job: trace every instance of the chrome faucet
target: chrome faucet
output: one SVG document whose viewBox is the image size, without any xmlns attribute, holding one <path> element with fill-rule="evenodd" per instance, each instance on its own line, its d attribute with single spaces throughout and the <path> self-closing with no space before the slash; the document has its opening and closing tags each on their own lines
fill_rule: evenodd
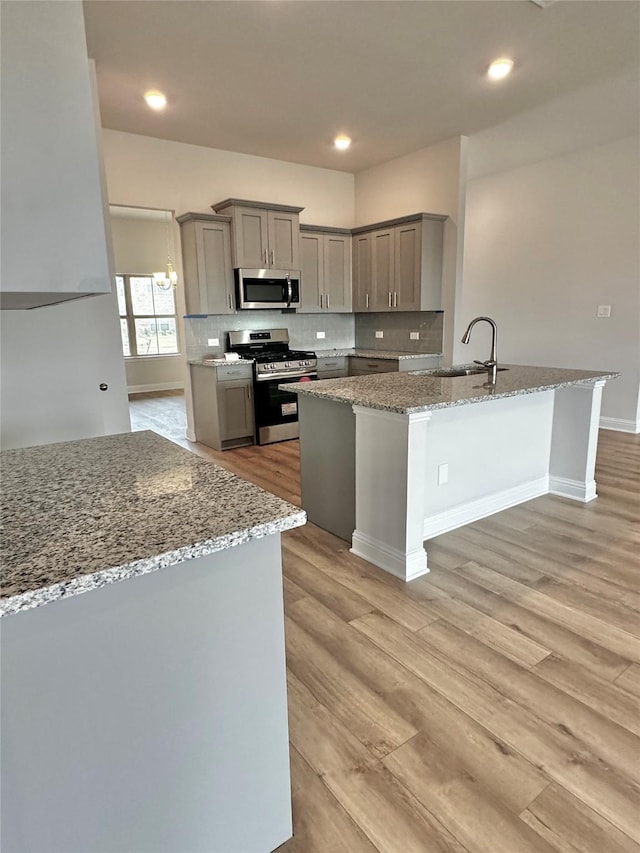
<svg viewBox="0 0 640 853">
<path fill-rule="evenodd" d="M 471 331 L 475 324 L 481 321 L 486 321 L 492 326 L 492 337 L 490 357 L 487 361 L 480 361 L 474 360 L 474 363 L 482 366 L 486 368 L 488 373 L 488 384 L 495 385 L 497 374 L 497 326 L 494 320 L 485 316 L 480 316 L 473 319 L 469 324 L 461 340 L 463 344 L 468 344 L 470 340 Z"/>
</svg>

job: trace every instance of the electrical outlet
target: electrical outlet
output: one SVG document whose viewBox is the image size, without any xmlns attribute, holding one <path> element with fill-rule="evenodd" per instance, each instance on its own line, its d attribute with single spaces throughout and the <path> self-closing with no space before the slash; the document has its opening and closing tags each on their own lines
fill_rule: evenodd
<svg viewBox="0 0 640 853">
<path fill-rule="evenodd" d="M 317 331 L 316 334 L 317 339 L 325 339 L 326 336 L 324 331 Z"/>
<path fill-rule="evenodd" d="M 207 345 L 210 347 L 218 347 L 219 345 L 219 339 L 217 338 L 211 338 L 207 339 Z"/>
<path fill-rule="evenodd" d="M 410 332 L 410 340 L 419 340 L 419 332 Z"/>
<path fill-rule="evenodd" d="M 438 467 L 438 485 L 442 485 L 447 483 L 449 476 L 448 463 L 441 463 Z"/>
<path fill-rule="evenodd" d="M 382 331 L 376 331 L 375 333 L 375 337 L 376 339 L 380 339 L 384 338 L 384 332 Z"/>
<path fill-rule="evenodd" d="M 611 314 L 611 305 L 599 305 L 597 309 L 597 318 L 610 318 Z"/>
</svg>

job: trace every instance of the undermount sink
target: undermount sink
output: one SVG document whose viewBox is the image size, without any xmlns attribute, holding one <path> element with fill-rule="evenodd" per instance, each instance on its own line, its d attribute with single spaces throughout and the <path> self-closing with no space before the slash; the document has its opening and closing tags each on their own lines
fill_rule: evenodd
<svg viewBox="0 0 640 853">
<path fill-rule="evenodd" d="M 429 371 L 429 374 L 436 377 L 447 377 L 445 378 L 482 374 L 487 372 L 487 368 L 479 367 L 467 368 L 462 367 L 458 368 L 454 367 L 450 368 L 441 368 Z M 500 371 L 509 370 L 505 367 L 498 367 L 497 370 Z"/>
</svg>

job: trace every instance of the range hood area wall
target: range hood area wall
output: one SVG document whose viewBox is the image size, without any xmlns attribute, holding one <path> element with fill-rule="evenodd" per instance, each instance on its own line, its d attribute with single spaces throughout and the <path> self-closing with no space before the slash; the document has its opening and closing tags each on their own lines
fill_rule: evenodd
<svg viewBox="0 0 640 853">
<path fill-rule="evenodd" d="M 291 347 L 295 349 L 318 350 L 361 348 L 371 350 L 388 350 L 408 352 L 440 353 L 442 349 L 443 312 L 400 312 L 396 314 L 304 314 L 265 310 L 245 311 L 237 315 L 212 315 L 205 317 L 185 318 L 186 356 L 191 360 L 222 353 L 227 345 L 228 331 L 244 329 L 288 328 Z M 410 332 L 419 332 L 419 340 L 411 340 Z M 382 331 L 385 336 L 381 339 L 375 337 L 375 331 Z M 218 346 L 209 345 L 207 341 L 218 339 Z M 317 332 L 326 334 L 324 338 L 317 338 Z"/>
</svg>

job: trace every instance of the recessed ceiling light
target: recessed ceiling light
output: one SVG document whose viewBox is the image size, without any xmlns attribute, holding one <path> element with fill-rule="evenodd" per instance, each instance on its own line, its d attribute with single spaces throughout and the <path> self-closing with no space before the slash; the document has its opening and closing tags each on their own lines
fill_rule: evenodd
<svg viewBox="0 0 640 853">
<path fill-rule="evenodd" d="M 158 111 L 164 109 L 168 103 L 166 97 L 162 92 L 155 90 L 149 90 L 144 95 L 144 99 L 151 108 Z"/>
<path fill-rule="evenodd" d="M 334 146 L 340 150 L 344 150 L 348 149 L 351 143 L 351 138 L 345 135 L 338 135 L 334 140 Z"/>
<path fill-rule="evenodd" d="M 513 70 L 514 61 L 508 58 L 500 58 L 491 63 L 487 72 L 489 77 L 494 80 L 499 80 L 504 78 Z"/>
</svg>

